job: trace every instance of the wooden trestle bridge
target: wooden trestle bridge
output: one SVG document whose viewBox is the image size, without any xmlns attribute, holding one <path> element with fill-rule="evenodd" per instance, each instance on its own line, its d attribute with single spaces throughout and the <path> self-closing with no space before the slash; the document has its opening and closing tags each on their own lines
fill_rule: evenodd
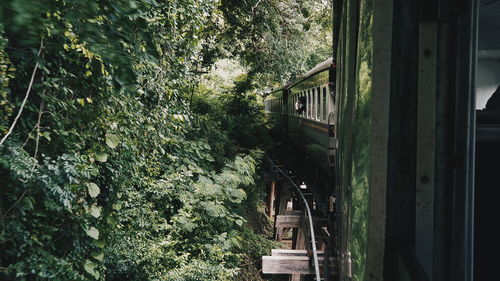
<svg viewBox="0 0 500 281">
<path fill-rule="evenodd" d="M 332 280 L 336 274 L 336 261 L 333 250 L 333 236 L 328 230 L 328 218 L 321 216 L 321 213 L 316 211 L 316 205 L 313 193 L 301 188 L 295 181 L 295 176 L 281 165 L 275 163 L 269 159 L 270 167 L 270 172 L 266 172 L 264 176 L 268 189 L 267 214 L 270 218 L 274 218 L 274 240 L 284 243 L 284 249 L 273 249 L 270 256 L 262 256 L 262 273 L 267 274 L 289 274 L 289 280 L 293 281 L 318 280 Z"/>
</svg>

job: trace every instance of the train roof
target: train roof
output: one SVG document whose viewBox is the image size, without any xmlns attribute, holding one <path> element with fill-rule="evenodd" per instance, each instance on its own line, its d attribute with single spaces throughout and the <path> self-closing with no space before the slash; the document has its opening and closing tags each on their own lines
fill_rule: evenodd
<svg viewBox="0 0 500 281">
<path fill-rule="evenodd" d="M 331 68 L 335 67 L 334 66 L 333 58 L 330 58 L 317 65 L 313 68 L 304 74 L 299 80 L 302 80 L 311 76 L 317 73 L 325 70 Z"/>
<path fill-rule="evenodd" d="M 291 83 L 288 83 L 286 89 L 289 89 L 310 77 L 320 72 L 333 68 L 334 66 L 333 58 L 330 58 L 320 63 L 308 71 L 297 80 Z"/>
<path fill-rule="evenodd" d="M 286 90 L 290 89 L 290 88 L 308 78 L 318 73 L 334 67 L 333 57 L 328 59 L 320 63 L 308 71 L 297 80 L 288 83 L 279 88 L 273 89 L 271 90 L 270 94 L 272 94 L 279 91 Z"/>
</svg>

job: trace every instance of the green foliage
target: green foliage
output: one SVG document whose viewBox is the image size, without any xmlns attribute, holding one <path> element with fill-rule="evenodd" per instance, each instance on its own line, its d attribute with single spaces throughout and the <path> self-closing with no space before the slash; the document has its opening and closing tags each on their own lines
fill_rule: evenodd
<svg viewBox="0 0 500 281">
<path fill-rule="evenodd" d="M 221 33 L 221 40 L 227 40 L 229 46 L 233 46 L 234 50 L 250 68 L 250 79 L 261 87 L 268 87 L 274 84 L 278 86 L 296 79 L 303 73 L 332 55 L 332 49 L 331 0 L 314 0 L 310 1 L 294 0 L 269 0 L 265 1 L 255 0 L 242 1 L 236 0 L 222 0 L 221 9 L 228 23 Z M 235 42 L 234 38 L 239 38 Z"/>
<path fill-rule="evenodd" d="M 12 133 L 0 147 L 0 279 L 27 280 L 228 280 L 241 277 L 240 264 L 263 254 L 272 246 L 258 231 L 261 227 L 248 227 L 249 218 L 267 223 L 259 213 L 262 184 L 255 184 L 262 149 L 266 148 L 268 139 L 260 106 L 251 92 L 271 79 L 287 79 L 293 71 L 278 72 L 277 76 L 269 76 L 279 68 L 266 57 L 277 53 L 284 41 L 275 41 L 273 47 L 259 49 L 252 38 L 269 39 L 278 34 L 264 30 L 271 26 L 281 33 L 286 28 L 277 11 L 269 15 L 271 4 L 287 12 L 304 14 L 290 38 L 297 45 L 303 38 L 303 25 L 314 9 L 285 8 L 287 3 L 299 3 L 291 0 L 263 1 L 257 9 L 261 23 L 245 35 L 242 23 L 252 18 L 248 11 L 239 8 L 232 11 L 235 1 L 197 0 L 172 1 L 144 0 L 95 1 L 91 0 L 12 0 L 0 2 L 0 130 L 2 138 L 14 121 L 13 113 L 19 111 L 34 70 L 35 78 L 25 108 Z M 201 67 L 207 67 L 228 52 L 242 57 L 251 68 L 247 74 L 245 69 L 226 89 L 208 90 L 195 73 Z M 238 36 L 235 46 L 244 46 L 241 50 L 224 45 L 231 34 Z M 258 75 L 270 78 L 256 83 Z M 285 52 L 275 57 L 285 60 Z"/>
<path fill-rule="evenodd" d="M 10 92 L 9 87 L 9 82 L 14 76 L 13 72 L 15 71 L 11 63 L 8 55 L 5 49 L 7 42 L 6 38 L 3 35 L 3 27 L 0 23 L 0 118 L 0 133 L 5 134 L 8 126 L 7 122 L 12 114 L 13 110 L 13 105 L 9 102 L 8 97 Z"/>
</svg>

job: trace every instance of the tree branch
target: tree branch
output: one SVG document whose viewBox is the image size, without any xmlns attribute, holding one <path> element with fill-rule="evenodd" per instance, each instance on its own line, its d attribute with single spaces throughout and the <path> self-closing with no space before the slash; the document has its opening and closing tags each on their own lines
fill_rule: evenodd
<svg viewBox="0 0 500 281">
<path fill-rule="evenodd" d="M 35 161 L 31 170 L 30 177 L 30 179 L 33 175 L 33 173 L 37 164 L 38 164 L 37 156 L 39 147 L 40 129 L 41 119 L 43 111 L 43 104 L 44 106 L 43 99 L 41 103 L 40 104 L 40 108 L 37 123 L 37 128 L 36 139 L 34 156 L 33 157 Z"/>
<path fill-rule="evenodd" d="M 7 138 L 12 132 L 20 117 L 23 111 L 28 98 L 30 93 L 39 63 L 38 62 L 38 58 L 40 55 L 43 48 L 43 40 L 42 38 L 40 45 L 40 46 L 37 57 L 37 61 L 33 70 L 29 85 L 27 91 L 20 108 L 19 111 L 12 124 L 5 136 L 0 140 L 0 147 L 4 143 Z"/>
</svg>

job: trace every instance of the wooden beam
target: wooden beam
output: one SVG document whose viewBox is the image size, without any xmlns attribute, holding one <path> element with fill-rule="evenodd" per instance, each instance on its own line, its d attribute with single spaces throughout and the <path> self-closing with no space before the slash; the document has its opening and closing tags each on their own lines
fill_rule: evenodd
<svg viewBox="0 0 500 281">
<path fill-rule="evenodd" d="M 301 217 L 300 215 L 277 215 L 276 217 L 275 224 L 275 228 L 296 228 L 300 227 L 300 223 Z M 315 227 L 324 227 L 328 225 L 328 219 L 324 218 L 313 218 L 313 223 Z"/>
<path fill-rule="evenodd" d="M 276 218 L 275 223 L 275 227 L 278 228 L 284 228 L 282 227 L 291 228 L 298 227 L 300 226 L 300 222 L 301 216 L 299 215 L 277 215 Z"/>
<path fill-rule="evenodd" d="M 294 247 L 296 249 L 305 249 L 306 247 L 306 246 L 305 230 L 303 227 L 299 227 L 298 229 L 297 227 L 297 234 L 295 238 L 295 242 Z"/>
<path fill-rule="evenodd" d="M 284 215 L 286 211 L 288 203 L 288 202 L 291 198 L 291 188 L 284 185 L 280 184 L 279 193 L 279 197 L 277 209 L 277 214 L 275 215 Z M 283 238 L 284 231 L 283 227 L 276 227 L 275 232 L 275 240 L 280 242 Z"/>
<path fill-rule="evenodd" d="M 314 267 L 310 266 L 309 262 L 309 258 L 306 256 L 262 256 L 262 272 L 265 274 L 314 274 Z M 329 261 L 330 265 L 334 260 L 334 258 L 330 258 Z M 325 259 L 322 257 L 318 257 L 319 262 Z M 321 268 L 323 264 L 322 261 L 320 264 Z"/>
<path fill-rule="evenodd" d="M 306 250 L 288 249 L 272 249 L 272 253 L 271 251 L 272 256 L 307 256 L 307 252 Z M 324 255 L 324 251 L 317 251 L 319 257 Z"/>
</svg>

